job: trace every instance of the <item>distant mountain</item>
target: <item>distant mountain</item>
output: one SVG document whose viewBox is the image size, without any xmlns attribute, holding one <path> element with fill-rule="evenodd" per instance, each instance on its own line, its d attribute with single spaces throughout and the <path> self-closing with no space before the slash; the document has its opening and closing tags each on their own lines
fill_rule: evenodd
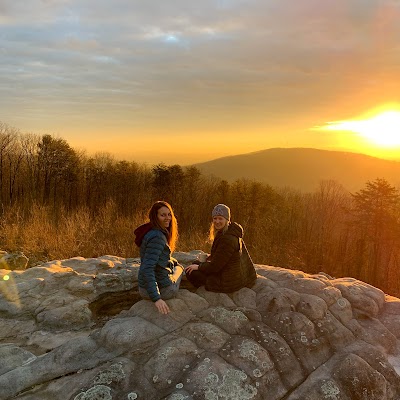
<svg viewBox="0 0 400 400">
<path fill-rule="evenodd" d="M 287 186 L 304 191 L 314 191 L 321 180 L 334 180 L 340 183 L 348 190 L 353 192 L 361 189 L 368 180 L 373 180 L 378 177 L 387 179 L 393 186 L 400 187 L 400 162 L 387 160 L 356 153 L 305 148 L 273 148 L 265 150 L 233 156 L 224 157 L 206 162 L 195 164 L 203 173 L 213 175 L 231 182 L 242 177 L 281 187 Z"/>
</svg>

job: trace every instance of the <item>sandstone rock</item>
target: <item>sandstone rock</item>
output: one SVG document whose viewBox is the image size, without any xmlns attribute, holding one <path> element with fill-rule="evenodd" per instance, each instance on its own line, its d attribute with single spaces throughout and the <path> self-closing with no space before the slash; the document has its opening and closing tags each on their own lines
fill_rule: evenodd
<svg viewBox="0 0 400 400">
<path fill-rule="evenodd" d="M 154 352 L 151 357 L 144 366 L 144 372 L 147 380 L 154 383 L 154 387 L 158 390 L 162 390 L 177 386 L 180 382 L 182 375 L 189 369 L 191 364 L 196 360 L 199 353 L 197 346 L 191 341 L 185 338 L 177 338 L 167 343 Z"/>
<path fill-rule="evenodd" d="M 9 371 L 33 360 L 37 357 L 33 354 L 12 344 L 2 344 L 0 347 L 0 375 L 2 375 Z"/>
<path fill-rule="evenodd" d="M 203 251 L 199 250 L 193 250 L 188 253 L 182 252 L 175 252 L 173 253 L 173 257 L 177 259 L 181 265 L 185 265 L 185 266 L 189 265 L 195 261 L 196 260 L 197 260 L 198 255 L 204 253 Z"/>
<path fill-rule="evenodd" d="M 230 336 L 225 331 L 210 323 L 195 322 L 193 323 L 189 323 L 185 325 L 180 334 L 193 340 L 200 349 L 217 352 L 228 340 Z"/>
<path fill-rule="evenodd" d="M 257 296 L 254 290 L 245 287 L 236 292 L 233 293 L 232 298 L 232 299 L 237 306 L 240 307 L 252 309 L 256 309 L 257 307 L 256 300 Z"/>
<path fill-rule="evenodd" d="M 265 349 L 267 350 L 275 366 L 276 371 L 279 373 L 282 381 L 289 390 L 299 385 L 305 378 L 303 369 L 288 343 L 274 330 L 264 323 L 251 323 L 246 328 L 243 333 L 252 338 Z"/>
<path fill-rule="evenodd" d="M 12 270 L 24 270 L 27 268 L 29 260 L 22 252 L 11 253 L 7 253 L 2 251 L 0 254 L 0 267 L 1 269 Z"/>
<path fill-rule="evenodd" d="M 196 314 L 208 308 L 210 304 L 203 298 L 189 291 L 184 289 L 180 289 L 176 297 L 177 298 L 183 300 L 190 310 L 191 311 Z"/>
<path fill-rule="evenodd" d="M 260 398 L 259 391 L 255 384 L 245 372 L 232 366 L 217 355 L 205 353 L 202 357 L 200 362 L 189 372 L 187 380 L 183 385 L 183 388 L 193 395 L 194 398 L 209 399 L 218 399 L 247 400 Z"/>
<path fill-rule="evenodd" d="M 137 316 L 130 318 L 116 318 L 107 322 L 99 333 L 99 342 L 102 347 L 120 354 L 128 350 L 134 350 L 148 341 L 156 339 L 160 337 L 167 332 L 148 321 L 147 321 Z"/>
<path fill-rule="evenodd" d="M 257 293 L 257 308 L 260 312 L 269 313 L 281 312 L 290 311 L 294 311 L 296 307 L 300 300 L 300 294 L 293 290 L 279 287 L 275 288 L 266 287 Z"/>
<path fill-rule="evenodd" d="M 137 290 L 138 259 L 126 259 L 108 255 L 97 258 L 74 257 L 68 260 L 55 260 L 27 270 L 0 270 L 0 399 L 34 400 L 145 399 L 151 400 L 248 399 L 290 400 L 353 399 L 397 400 L 400 396 L 400 316 L 400 300 L 386 295 L 378 289 L 351 278 L 334 279 L 321 274 L 314 275 L 268 266 L 257 266 L 258 278 L 254 286 L 231 294 L 211 293 L 202 288 L 189 290 L 181 289 L 175 299 L 167 300 L 171 313 L 162 316 L 151 301 L 141 300 Z M 199 251 L 188 253 L 174 253 L 180 263 L 187 264 L 195 259 Z"/>
<path fill-rule="evenodd" d="M 204 285 L 196 290 L 196 294 L 204 298 L 210 305 L 215 306 L 219 306 L 229 308 L 235 307 L 236 305 L 234 301 L 226 294 L 224 293 L 220 293 L 210 292 L 205 290 Z"/>
<path fill-rule="evenodd" d="M 340 279 L 336 279 L 331 283 L 341 291 L 343 297 L 345 297 L 352 305 L 353 309 L 372 317 L 376 317 L 383 308 L 385 301 L 385 294 L 379 289 L 360 281 L 358 281 L 352 278 L 342 278 Z"/>
<path fill-rule="evenodd" d="M 219 352 L 220 356 L 226 361 L 243 371 L 256 382 L 256 387 L 262 387 L 262 392 L 264 396 L 271 400 L 280 399 L 286 394 L 287 390 L 284 386 L 276 369 L 271 357 L 266 349 L 255 341 L 249 338 L 241 336 L 233 336 L 224 346 Z"/>
<path fill-rule="evenodd" d="M 340 382 L 349 398 L 357 400 L 367 399 L 372 400 L 377 400 L 387 398 L 387 382 L 384 377 L 377 371 L 372 368 L 365 360 L 354 354 L 350 354 L 337 365 L 333 374 L 335 380 Z"/>
</svg>

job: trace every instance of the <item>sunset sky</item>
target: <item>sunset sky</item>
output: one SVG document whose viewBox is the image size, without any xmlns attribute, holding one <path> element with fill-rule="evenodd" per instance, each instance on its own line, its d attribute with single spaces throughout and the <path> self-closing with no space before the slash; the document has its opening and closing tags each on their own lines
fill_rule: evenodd
<svg viewBox="0 0 400 400">
<path fill-rule="evenodd" d="M 161 0 L 0 0 L 0 121 L 25 132 L 48 133 L 64 138 L 74 147 L 89 152 L 106 151 L 120 158 L 152 163 L 161 162 L 187 164 L 227 155 L 245 153 L 273 147 L 310 147 L 361 152 L 382 157 L 400 158 L 400 133 L 400 1 L 396 0 Z M 371 136 L 362 134 L 349 121 L 373 118 L 375 110 L 392 112 L 393 119 L 375 119 Z M 390 130 L 388 140 L 377 140 L 382 120 Z"/>
</svg>

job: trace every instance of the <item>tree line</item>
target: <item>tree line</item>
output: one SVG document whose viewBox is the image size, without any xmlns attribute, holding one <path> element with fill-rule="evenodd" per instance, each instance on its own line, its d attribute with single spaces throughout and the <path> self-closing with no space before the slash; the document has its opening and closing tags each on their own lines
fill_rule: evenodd
<svg viewBox="0 0 400 400">
<path fill-rule="evenodd" d="M 177 250 L 210 249 L 206 240 L 213 206 L 221 202 L 230 206 L 233 219 L 244 226 L 246 243 L 255 262 L 301 270 L 311 273 L 324 272 L 335 277 L 350 276 L 365 281 L 393 295 L 400 296 L 399 272 L 400 252 L 400 192 L 381 177 L 367 183 L 355 193 L 349 193 L 336 181 L 322 181 L 313 193 L 304 193 L 293 189 L 273 187 L 267 184 L 245 179 L 230 182 L 214 177 L 204 176 L 197 167 L 160 164 L 149 166 L 131 161 L 121 161 L 106 153 L 89 156 L 72 148 L 63 138 L 22 132 L 0 122 L 0 249 L 10 251 L 24 251 L 33 261 L 77 256 L 92 257 L 108 254 L 130 257 L 139 256 L 133 242 L 133 229 L 146 219 L 147 211 L 155 200 L 163 199 L 171 203 L 177 216 L 180 236 Z"/>
</svg>

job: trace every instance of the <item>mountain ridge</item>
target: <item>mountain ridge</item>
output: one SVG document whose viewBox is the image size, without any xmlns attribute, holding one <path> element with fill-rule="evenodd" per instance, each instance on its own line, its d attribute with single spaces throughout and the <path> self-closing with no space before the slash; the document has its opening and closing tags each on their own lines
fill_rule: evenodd
<svg viewBox="0 0 400 400">
<path fill-rule="evenodd" d="M 334 180 L 341 184 L 349 191 L 359 190 L 368 181 L 378 178 L 386 178 L 392 185 L 400 186 L 400 162 L 396 161 L 383 159 L 359 153 L 346 152 L 334 150 L 325 150 L 313 148 L 271 148 L 243 154 L 223 157 L 205 162 L 195 164 L 203 173 L 216 176 L 231 182 L 237 179 L 245 178 L 270 184 L 271 186 L 290 187 L 304 191 L 314 191 L 321 180 Z"/>
</svg>

